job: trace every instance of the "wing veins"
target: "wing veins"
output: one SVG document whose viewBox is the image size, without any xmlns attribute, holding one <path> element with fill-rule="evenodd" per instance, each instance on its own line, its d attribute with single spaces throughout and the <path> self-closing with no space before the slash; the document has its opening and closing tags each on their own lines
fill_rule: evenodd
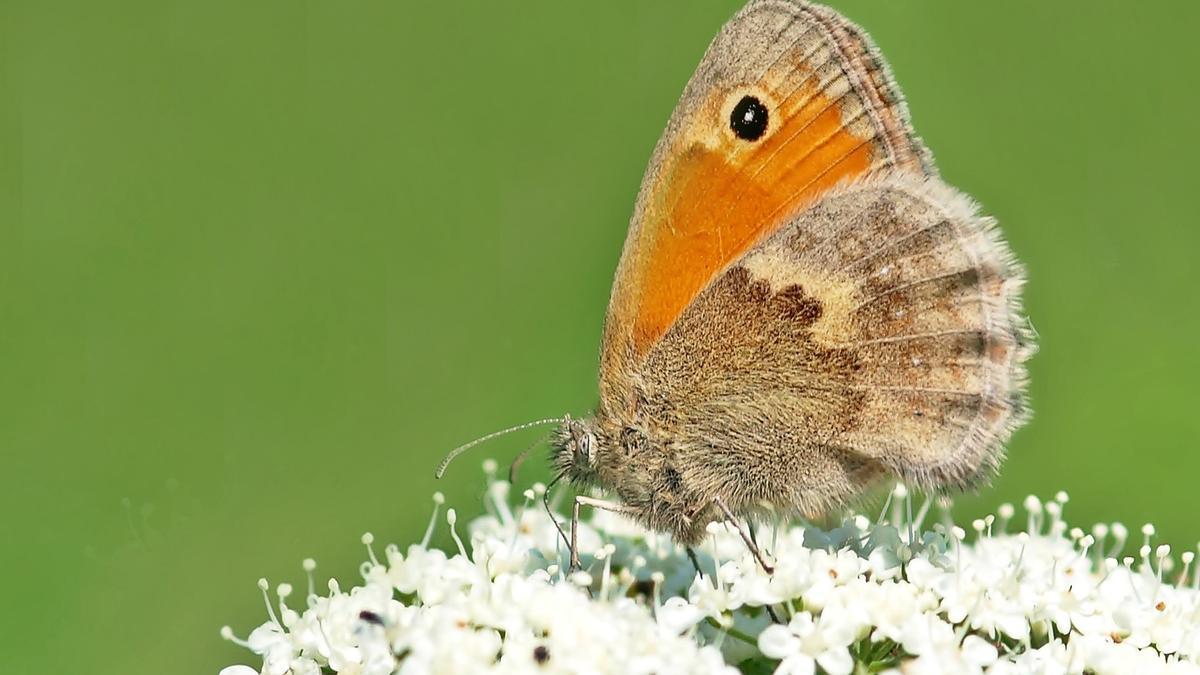
<svg viewBox="0 0 1200 675">
<path fill-rule="evenodd" d="M 930 338 L 946 337 L 958 335 L 977 335 L 986 339 L 990 333 L 983 329 L 955 329 L 951 330 L 894 336 L 842 343 L 832 345 L 838 348 L 844 348 L 866 346 L 874 344 L 883 344 Z"/>
<path fill-rule="evenodd" d="M 865 384 L 852 384 L 846 385 L 847 388 L 858 390 L 868 390 L 891 391 L 919 393 L 929 393 L 968 397 L 983 397 L 983 393 L 956 389 L 928 387 L 921 387 L 898 385 L 883 385 L 867 383 Z"/>
<path fill-rule="evenodd" d="M 942 274 L 931 276 L 905 283 L 875 295 L 861 302 L 851 310 L 851 314 L 854 314 L 877 301 L 890 295 L 910 289 L 923 284 L 949 279 L 974 270 L 974 268 L 967 268 L 969 269 L 956 270 Z M 978 300 L 983 301 L 981 296 Z"/>
<path fill-rule="evenodd" d="M 851 268 L 884 252 L 903 244 L 912 239 L 928 232 L 938 227 L 949 223 L 948 219 L 942 219 L 930 225 L 922 227 L 917 230 L 890 241 L 866 254 L 844 264 L 832 273 L 836 275 L 840 274 Z"/>
</svg>

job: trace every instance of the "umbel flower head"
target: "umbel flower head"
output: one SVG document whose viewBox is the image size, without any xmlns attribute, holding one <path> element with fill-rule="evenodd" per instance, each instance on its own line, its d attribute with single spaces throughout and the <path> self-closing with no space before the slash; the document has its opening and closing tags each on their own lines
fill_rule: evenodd
<svg viewBox="0 0 1200 675">
<path fill-rule="evenodd" d="M 996 514 L 961 527 L 950 522 L 944 507 L 928 499 L 918 507 L 902 485 L 895 488 L 878 519 L 859 515 L 828 531 L 802 524 L 760 528 L 757 541 L 775 568 L 767 575 L 731 527 L 713 523 L 694 564 L 678 545 L 613 513 L 599 512 L 580 526 L 579 543 L 585 570 L 570 573 L 565 567 L 567 553 L 551 516 L 538 505 L 545 488 L 539 484 L 514 499 L 508 482 L 495 479 L 495 464 L 486 464 L 488 513 L 466 525 L 470 545 L 462 539 L 454 509 L 445 518 L 457 550 L 446 553 L 428 546 L 444 500 L 439 493 L 424 539 L 403 549 L 391 544 L 378 553 L 371 535 L 362 536 L 367 552 L 359 585 L 345 590 L 334 578 L 318 589 L 313 560 L 303 561 L 308 585 L 301 607 L 292 607 L 293 586 L 260 581 L 268 618 L 242 640 L 227 626 L 221 634 L 262 657 L 261 670 L 242 665 L 226 667 L 221 675 L 484 673 L 850 673 L 1200 673 L 1200 573 L 1192 575 L 1193 552 L 1182 553 L 1177 573 L 1169 545 L 1152 546 L 1153 526 L 1143 527 L 1139 547 L 1122 524 L 1098 524 L 1087 533 L 1063 521 L 1064 492 L 1049 501 L 1027 498 L 1020 524 L 1013 505 L 1001 505 Z"/>
</svg>

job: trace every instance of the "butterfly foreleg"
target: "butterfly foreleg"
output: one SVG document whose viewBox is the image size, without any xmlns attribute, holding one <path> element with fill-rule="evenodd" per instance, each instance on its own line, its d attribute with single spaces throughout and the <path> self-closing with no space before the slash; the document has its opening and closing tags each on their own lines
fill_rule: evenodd
<svg viewBox="0 0 1200 675">
<path fill-rule="evenodd" d="M 573 502 L 570 537 L 570 571 L 582 570 L 578 552 L 578 528 L 580 517 L 580 508 L 584 505 L 616 513 L 630 513 L 635 510 L 625 505 L 577 494 Z"/>
</svg>

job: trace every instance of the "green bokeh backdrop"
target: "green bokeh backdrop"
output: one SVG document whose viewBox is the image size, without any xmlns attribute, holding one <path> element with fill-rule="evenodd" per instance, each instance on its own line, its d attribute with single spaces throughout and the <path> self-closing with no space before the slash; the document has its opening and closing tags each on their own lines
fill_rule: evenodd
<svg viewBox="0 0 1200 675">
<path fill-rule="evenodd" d="M 687 77 L 716 29 L 738 6 L 737 0 L 654 3 L 643 0 L 482 2 L 115 1 L 102 3 L 0 1 L 0 557 L 6 609 L 0 616 L 4 672 L 208 673 L 251 656 L 217 638 L 224 622 L 243 634 L 264 618 L 255 579 L 300 581 L 299 560 L 316 556 L 322 571 L 353 582 L 365 529 L 388 542 L 418 535 L 437 487 L 465 512 L 479 510 L 479 459 L 523 449 L 530 435 L 495 443 L 435 485 L 431 470 L 446 448 L 509 423 L 587 409 L 594 403 L 596 352 L 609 283 L 644 163 Z M 1043 346 L 1032 367 L 1036 420 L 1016 438 L 1002 477 L 963 510 L 1067 488 L 1073 521 L 1153 519 L 1178 548 L 1196 540 L 1197 402 L 1197 156 L 1198 3 L 855 1 L 837 5 L 868 28 L 889 58 L 945 177 L 983 201 L 1030 270 L 1027 304 Z"/>
</svg>

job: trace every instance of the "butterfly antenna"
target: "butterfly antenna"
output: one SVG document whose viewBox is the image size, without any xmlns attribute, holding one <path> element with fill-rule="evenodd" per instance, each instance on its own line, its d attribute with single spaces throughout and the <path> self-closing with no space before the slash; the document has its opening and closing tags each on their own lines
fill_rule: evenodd
<svg viewBox="0 0 1200 675">
<path fill-rule="evenodd" d="M 515 457 L 510 465 L 508 473 L 508 479 L 510 484 L 515 484 L 518 471 L 520 467 L 535 448 L 548 440 L 549 434 L 544 434 Z"/>
<path fill-rule="evenodd" d="M 448 453 L 439 465 L 434 476 L 439 479 L 443 476 L 448 466 L 458 455 L 475 446 L 492 439 L 506 434 L 537 426 L 562 422 L 562 418 L 547 418 L 518 425 L 489 434 L 453 449 Z"/>
</svg>

